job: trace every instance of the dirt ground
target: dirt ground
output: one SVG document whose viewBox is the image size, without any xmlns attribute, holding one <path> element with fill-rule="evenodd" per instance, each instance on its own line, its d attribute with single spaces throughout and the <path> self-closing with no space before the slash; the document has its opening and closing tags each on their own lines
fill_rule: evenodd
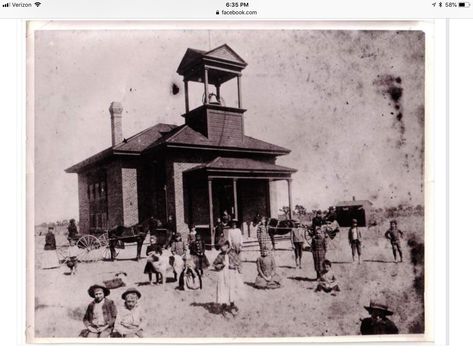
<svg viewBox="0 0 473 355">
<path fill-rule="evenodd" d="M 147 285 L 147 275 L 143 274 L 145 258 L 138 262 L 126 259 L 134 256 L 135 246 L 129 246 L 120 253 L 118 261 L 112 262 L 80 263 L 76 276 L 69 276 L 65 266 L 55 269 L 42 270 L 40 264 L 43 253 L 44 236 L 37 236 L 35 240 L 36 251 L 35 270 L 35 333 L 37 337 L 76 337 L 83 328 L 82 319 L 87 305 L 91 300 L 86 291 L 91 284 L 109 279 L 118 271 L 128 272 L 129 286 L 137 287 L 142 294 L 140 305 L 145 311 L 145 335 L 149 337 L 285 337 L 359 335 L 360 319 L 369 316 L 363 306 L 368 305 L 370 298 L 381 295 L 386 298 L 394 312 L 392 318 L 402 334 L 423 332 L 423 259 L 419 259 L 419 248 L 415 250 L 406 243 L 410 239 L 422 244 L 424 240 L 422 218 L 413 216 L 398 219 L 400 229 L 406 232 L 402 246 L 404 253 L 404 263 L 394 263 L 390 245 L 383 235 L 389 225 L 385 220 L 380 226 L 362 230 L 363 235 L 362 264 L 352 263 L 346 228 L 330 242 L 327 257 L 333 264 L 333 270 L 339 281 L 341 292 L 336 296 L 314 292 L 315 274 L 311 253 L 307 250 L 303 254 L 303 269 L 295 269 L 293 254 L 289 241 L 280 241 L 275 254 L 279 273 L 283 278 L 283 287 L 275 290 L 257 290 L 252 286 L 256 275 L 255 261 L 259 253 L 255 247 L 245 249 L 242 253 L 243 276 L 246 290 L 246 298 L 238 304 L 241 313 L 234 319 L 226 319 L 214 312 L 212 305 L 215 300 L 217 273 L 208 268 L 205 273 L 203 290 L 183 292 L 175 289 L 177 285 L 174 281 L 165 285 Z M 120 297 L 125 287 L 112 290 L 109 298 L 118 304 L 122 301 Z M 62 233 L 56 233 L 58 245 L 66 241 Z M 211 262 L 215 254 L 208 252 L 208 257 Z"/>
</svg>

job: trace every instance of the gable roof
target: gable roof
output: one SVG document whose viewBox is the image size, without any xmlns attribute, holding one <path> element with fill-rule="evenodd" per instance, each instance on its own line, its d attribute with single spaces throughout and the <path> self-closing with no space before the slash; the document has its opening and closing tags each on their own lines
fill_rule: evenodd
<svg viewBox="0 0 473 355">
<path fill-rule="evenodd" d="M 226 62 L 230 64 L 236 65 L 243 68 L 247 66 L 247 64 L 231 47 L 226 44 L 224 44 L 208 51 L 188 48 L 181 61 L 178 67 L 177 72 L 179 75 L 183 75 L 189 68 L 191 68 L 202 60 L 205 59 L 210 60 L 215 59 Z"/>
</svg>

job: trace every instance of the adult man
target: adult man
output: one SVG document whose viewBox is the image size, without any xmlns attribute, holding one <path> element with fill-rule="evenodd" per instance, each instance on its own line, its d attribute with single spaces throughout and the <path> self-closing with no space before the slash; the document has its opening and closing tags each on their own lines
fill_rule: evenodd
<svg viewBox="0 0 473 355">
<path fill-rule="evenodd" d="M 77 227 L 75 223 L 75 219 L 71 219 L 68 228 L 67 226 L 68 234 L 68 238 L 67 238 L 70 244 L 72 245 L 72 242 L 76 240 L 77 239 L 76 237 L 78 233 L 78 231 Z"/>
<path fill-rule="evenodd" d="M 353 219 L 352 221 L 352 225 L 349 230 L 348 232 L 348 236 L 349 244 L 351 248 L 352 252 L 352 260 L 354 263 L 355 259 L 355 254 L 359 255 L 358 256 L 358 263 L 361 263 L 361 242 L 362 236 L 360 231 L 357 225 L 357 219 Z"/>
<path fill-rule="evenodd" d="M 397 334 L 399 333 L 398 329 L 394 323 L 386 317 L 393 314 L 393 312 L 389 310 L 385 302 L 371 300 L 369 306 L 365 306 L 365 309 L 370 313 L 370 317 L 363 319 L 361 324 L 360 331 L 362 335 L 369 335 L 392 334 Z"/>
<path fill-rule="evenodd" d="M 390 223 L 390 229 L 386 231 L 385 236 L 388 240 L 390 240 L 394 257 L 394 261 L 397 262 L 397 252 L 399 253 L 400 261 L 401 262 L 403 262 L 403 257 L 401 248 L 400 244 L 400 240 L 403 236 L 403 232 L 397 228 L 397 221 L 393 219 Z"/>
</svg>

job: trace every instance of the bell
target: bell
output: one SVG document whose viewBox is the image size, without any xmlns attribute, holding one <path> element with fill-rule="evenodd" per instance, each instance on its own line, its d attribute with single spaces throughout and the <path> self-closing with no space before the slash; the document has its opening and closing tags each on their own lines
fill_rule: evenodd
<svg viewBox="0 0 473 355">
<path fill-rule="evenodd" d="M 216 105 L 221 105 L 221 103 L 218 98 L 216 94 L 212 93 L 210 93 L 209 96 L 209 104 Z"/>
</svg>

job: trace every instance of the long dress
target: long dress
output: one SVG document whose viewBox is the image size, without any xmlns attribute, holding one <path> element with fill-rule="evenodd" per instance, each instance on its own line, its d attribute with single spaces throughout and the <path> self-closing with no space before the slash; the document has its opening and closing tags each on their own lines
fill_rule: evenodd
<svg viewBox="0 0 473 355">
<path fill-rule="evenodd" d="M 220 304 L 229 304 L 245 297 L 243 281 L 239 269 L 239 258 L 233 250 L 231 250 L 227 253 L 220 253 L 214 261 L 214 265 L 218 272 L 216 296 L 216 302 Z"/>
<path fill-rule="evenodd" d="M 320 237 L 318 238 L 313 238 L 311 247 L 313 256 L 314 264 L 314 268 L 317 273 L 317 277 L 320 277 L 324 269 L 323 267 L 323 263 L 325 259 L 327 246 L 326 245 L 326 241 L 324 237 Z"/>
<path fill-rule="evenodd" d="M 237 253 L 238 255 L 241 251 L 242 245 L 242 240 L 243 238 L 241 230 L 238 228 L 233 228 L 229 230 L 228 235 L 228 239 L 230 243 L 230 245 Z"/>
<path fill-rule="evenodd" d="M 276 272 L 276 263 L 273 255 L 269 254 L 258 258 L 256 263 L 257 267 L 258 274 L 255 281 L 255 287 L 260 288 L 280 288 L 281 278 Z M 269 281 L 268 281 L 263 277 L 269 278 Z"/>
<path fill-rule="evenodd" d="M 46 269 L 56 268 L 60 266 L 56 249 L 56 243 L 54 234 L 52 232 L 48 232 L 45 237 L 45 241 L 44 250 L 42 254 L 41 261 L 41 268 Z"/>
<path fill-rule="evenodd" d="M 157 261 L 158 259 L 159 258 L 152 256 L 154 255 L 148 256 L 148 254 L 152 252 L 156 253 L 160 253 L 161 252 L 161 248 L 159 244 L 151 244 L 147 247 L 146 252 L 146 254 L 148 258 L 145 266 L 144 273 L 147 274 L 156 273 L 158 272 L 155 267 L 153 263 Z"/>
</svg>

